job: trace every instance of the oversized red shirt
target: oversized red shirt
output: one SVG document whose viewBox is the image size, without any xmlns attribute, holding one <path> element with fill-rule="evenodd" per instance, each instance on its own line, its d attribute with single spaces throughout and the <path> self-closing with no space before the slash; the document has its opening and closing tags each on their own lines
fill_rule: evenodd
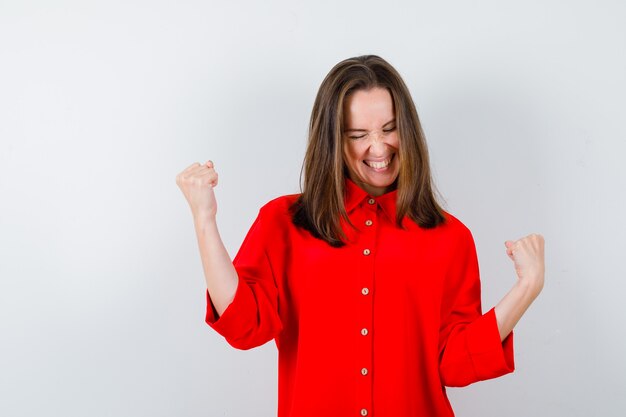
<svg viewBox="0 0 626 417">
<path fill-rule="evenodd" d="M 470 231 L 456 218 L 446 212 L 446 222 L 433 229 L 423 229 L 405 218 L 403 230 L 395 225 L 397 190 L 373 198 L 347 178 L 345 205 L 348 215 L 356 230 L 344 225 L 350 243 L 340 248 L 334 248 L 292 223 L 289 208 L 298 195 L 281 196 L 262 207 L 233 262 L 240 279 L 233 301 L 218 319 L 208 294 L 206 322 L 237 349 L 250 349 L 274 339 L 278 349 L 278 417 L 348 417 L 352 416 L 401 417 L 454 416 L 444 386 L 461 386 L 513 372 L 513 334 L 501 342 L 493 309 L 482 315 L 479 273 L 475 245 Z"/>
</svg>

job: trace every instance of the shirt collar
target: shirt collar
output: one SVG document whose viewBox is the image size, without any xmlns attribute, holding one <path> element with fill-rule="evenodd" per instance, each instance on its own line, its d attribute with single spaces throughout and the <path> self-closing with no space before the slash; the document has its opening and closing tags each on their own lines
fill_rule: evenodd
<svg viewBox="0 0 626 417">
<path fill-rule="evenodd" d="M 350 179 L 346 177 L 345 180 L 345 198 L 344 203 L 346 211 L 349 214 L 361 203 L 372 198 L 381 208 L 390 221 L 395 222 L 396 216 L 396 209 L 397 189 L 395 189 L 377 197 L 370 196 L 366 191 L 361 188 Z"/>
</svg>

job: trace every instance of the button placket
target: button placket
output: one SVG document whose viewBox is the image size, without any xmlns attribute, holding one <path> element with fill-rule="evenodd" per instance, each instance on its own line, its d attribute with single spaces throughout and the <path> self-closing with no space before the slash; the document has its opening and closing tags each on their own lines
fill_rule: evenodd
<svg viewBox="0 0 626 417">
<path fill-rule="evenodd" d="M 359 223 L 366 226 L 359 228 L 360 232 L 357 242 L 360 251 L 359 270 L 359 288 L 355 290 L 361 293 L 357 295 L 360 299 L 357 321 L 359 327 L 355 329 L 359 334 L 359 351 L 357 357 L 355 373 L 359 375 L 357 402 L 357 409 L 361 416 L 366 416 L 370 413 L 373 395 L 372 388 L 372 381 L 373 345 L 372 341 L 373 307 L 374 262 L 376 253 L 376 240 L 378 220 L 378 206 L 375 199 L 370 197 L 366 200 L 366 204 L 360 206 L 363 216 Z"/>
</svg>

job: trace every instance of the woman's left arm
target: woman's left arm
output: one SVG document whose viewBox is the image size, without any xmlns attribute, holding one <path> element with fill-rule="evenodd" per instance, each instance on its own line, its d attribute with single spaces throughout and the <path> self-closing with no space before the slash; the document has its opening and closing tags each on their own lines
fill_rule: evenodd
<svg viewBox="0 0 626 417">
<path fill-rule="evenodd" d="M 519 240 L 505 242 L 506 252 L 513 262 L 518 279 L 514 286 L 501 300 L 495 307 L 495 313 L 500 337 L 503 341 L 510 333 L 531 304 L 542 290 L 544 283 L 545 266 L 544 255 L 544 238 L 538 234 L 532 234 Z"/>
</svg>

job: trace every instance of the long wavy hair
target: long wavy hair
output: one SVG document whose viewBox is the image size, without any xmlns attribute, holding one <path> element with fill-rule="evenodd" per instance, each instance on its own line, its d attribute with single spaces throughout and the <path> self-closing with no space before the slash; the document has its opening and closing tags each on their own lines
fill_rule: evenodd
<svg viewBox="0 0 626 417">
<path fill-rule="evenodd" d="M 291 207 L 292 220 L 294 224 L 305 229 L 334 247 L 344 246 L 346 237 L 341 225 L 341 218 L 353 226 L 347 215 L 344 204 L 346 169 L 343 154 L 344 101 L 355 91 L 379 87 L 387 89 L 392 96 L 399 139 L 399 173 L 396 183 L 397 189 L 396 222 L 399 228 L 405 215 L 422 228 L 433 228 L 445 221 L 443 211 L 436 199 L 430 170 L 427 146 L 415 106 L 408 89 L 398 72 L 386 60 L 374 55 L 366 55 L 343 60 L 333 67 L 320 86 L 313 107 L 310 122 L 307 148 L 300 177 L 302 193 Z"/>
</svg>

